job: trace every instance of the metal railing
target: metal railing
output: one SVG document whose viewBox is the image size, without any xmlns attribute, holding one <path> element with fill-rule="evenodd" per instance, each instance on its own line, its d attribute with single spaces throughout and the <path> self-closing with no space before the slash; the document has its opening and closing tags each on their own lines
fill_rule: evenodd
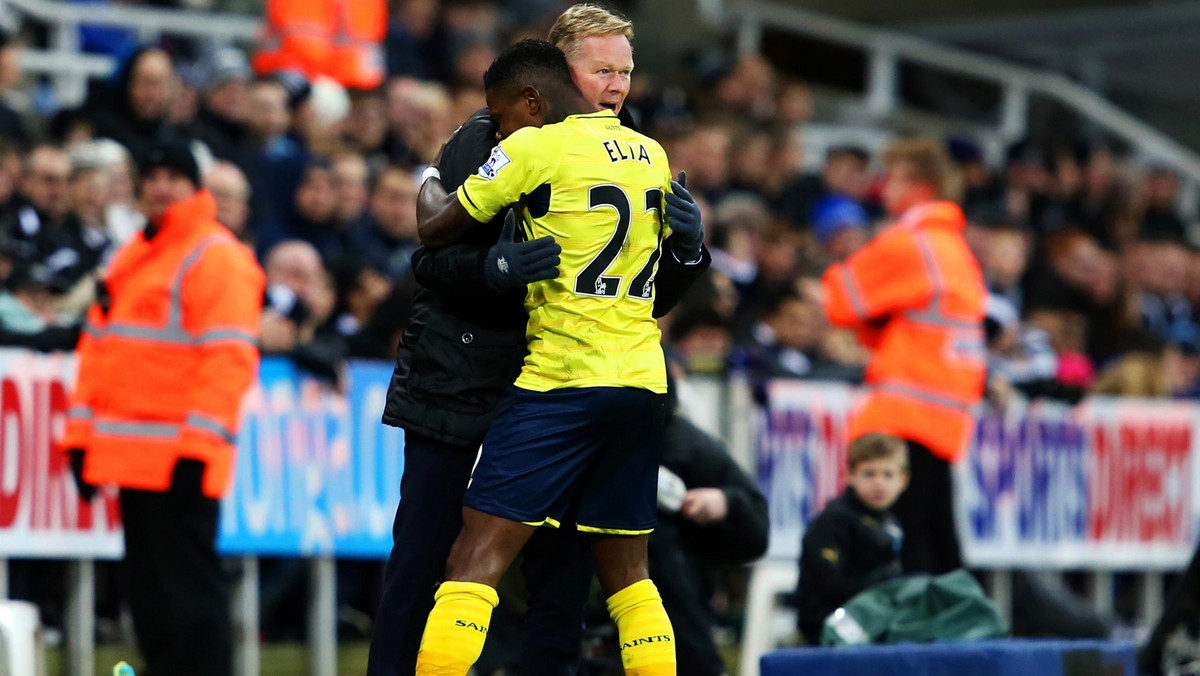
<svg viewBox="0 0 1200 676">
<path fill-rule="evenodd" d="M 143 42 L 150 42 L 165 34 L 202 39 L 213 45 L 226 45 L 238 41 L 253 41 L 260 21 L 243 15 L 133 7 L 126 5 L 79 5 L 53 0 L 0 0 L 0 7 L 6 12 L 47 24 L 50 29 L 50 48 L 46 50 L 26 50 L 22 58 L 22 68 L 27 72 L 50 75 L 53 79 L 58 100 L 65 105 L 80 104 L 86 94 L 88 77 L 107 76 L 116 68 L 116 60 L 111 56 L 82 54 L 80 50 L 80 27 L 84 25 L 117 27 L 136 31 Z"/>
<path fill-rule="evenodd" d="M 1189 200 L 1195 200 L 1196 187 L 1200 184 L 1200 155 L 1174 140 L 1085 87 L 1056 72 L 1018 66 L 1004 61 L 902 34 L 863 26 L 804 9 L 758 0 L 736 0 L 723 5 L 723 25 L 736 27 L 738 49 L 743 53 L 758 53 L 764 29 L 770 28 L 859 49 L 866 53 L 868 66 L 865 106 L 868 113 L 878 119 L 897 111 L 899 107 L 900 66 L 906 62 L 995 84 L 1002 88 L 1002 96 L 998 134 L 1004 141 L 1014 141 L 1024 136 L 1027 130 L 1031 95 L 1036 95 L 1058 103 L 1130 145 L 1146 157 L 1169 165 L 1178 171 L 1189 186 Z M 1189 212 L 1195 202 L 1184 205 Z"/>
</svg>

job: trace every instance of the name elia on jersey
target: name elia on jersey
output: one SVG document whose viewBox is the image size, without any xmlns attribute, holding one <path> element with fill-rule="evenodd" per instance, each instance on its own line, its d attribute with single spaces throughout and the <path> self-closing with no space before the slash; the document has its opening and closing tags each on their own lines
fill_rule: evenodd
<svg viewBox="0 0 1200 676">
<path fill-rule="evenodd" d="M 615 140 L 604 141 L 603 145 L 612 163 L 623 161 L 643 161 L 648 165 L 652 166 L 652 162 L 648 153 L 644 145 L 638 143 L 636 155 L 633 145 L 627 142 L 623 142 Z"/>
</svg>

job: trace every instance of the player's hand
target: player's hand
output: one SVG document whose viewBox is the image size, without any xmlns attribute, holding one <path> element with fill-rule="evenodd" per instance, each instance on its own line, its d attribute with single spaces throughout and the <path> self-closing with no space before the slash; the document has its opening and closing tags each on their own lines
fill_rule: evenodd
<svg viewBox="0 0 1200 676">
<path fill-rule="evenodd" d="M 449 142 L 449 139 L 441 144 L 436 156 L 429 164 L 429 166 L 439 170 L 440 172 L 440 163 L 442 159 L 445 149 Z"/>
<path fill-rule="evenodd" d="M 707 525 L 723 521 L 728 513 L 728 500 L 724 491 L 719 488 L 696 488 L 688 491 L 685 496 L 680 512 L 684 517 L 700 525 Z"/>
<path fill-rule="evenodd" d="M 510 211 L 506 218 L 498 241 L 487 253 L 484 260 L 484 281 L 492 291 L 502 291 L 522 288 L 533 282 L 556 278 L 559 273 L 558 266 L 560 262 L 561 246 L 550 236 L 524 242 L 515 242 L 516 222 L 514 213 Z"/>
<path fill-rule="evenodd" d="M 78 491 L 82 500 L 86 502 L 91 502 L 96 496 L 97 492 L 97 488 L 93 485 L 86 482 L 83 477 L 84 455 L 84 449 L 78 448 L 74 448 L 66 450 L 69 460 L 69 465 L 72 476 Z"/>
<path fill-rule="evenodd" d="M 686 173 L 681 170 L 678 181 L 671 181 L 671 191 L 665 195 L 665 210 L 672 233 L 669 239 L 672 251 L 681 262 L 695 261 L 700 256 L 704 237 L 704 231 L 699 207 L 686 187 Z"/>
</svg>

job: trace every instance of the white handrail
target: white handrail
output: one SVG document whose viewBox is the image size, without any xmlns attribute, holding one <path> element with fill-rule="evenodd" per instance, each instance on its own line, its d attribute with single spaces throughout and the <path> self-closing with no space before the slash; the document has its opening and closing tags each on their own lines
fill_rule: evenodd
<svg viewBox="0 0 1200 676">
<path fill-rule="evenodd" d="M 29 72 L 53 74 L 58 98 L 61 104 L 69 106 L 81 103 L 86 95 L 88 78 L 109 75 L 117 66 L 112 56 L 80 54 L 79 27 L 83 25 L 112 26 L 135 30 L 144 41 L 164 33 L 205 39 L 222 45 L 236 40 L 251 41 L 257 35 L 259 20 L 249 16 L 195 11 L 140 8 L 123 5 L 78 5 L 57 0 L 0 0 L 0 8 L 50 24 L 51 48 L 47 50 L 25 50 L 21 66 Z"/>
<path fill-rule="evenodd" d="M 8 5 L 26 15 L 53 24 L 88 24 L 117 26 L 134 29 L 143 32 L 162 32 L 180 35 L 213 38 L 228 40 L 253 40 L 259 23 L 258 19 L 242 15 L 183 10 L 175 10 L 132 7 L 128 5 L 79 5 L 53 0 L 2 0 Z"/>
<path fill-rule="evenodd" d="M 895 86 L 899 61 L 915 62 L 938 69 L 997 83 L 1006 88 L 1000 134 L 1012 141 L 1023 132 L 1028 105 L 1021 100 L 1033 93 L 1057 101 L 1084 118 L 1102 127 L 1156 160 L 1170 164 L 1192 183 L 1200 183 L 1200 155 L 1086 88 L 1055 72 L 1023 67 L 911 36 L 863 26 L 804 9 L 756 0 L 738 0 L 725 5 L 727 23 L 736 24 L 742 51 L 757 50 L 763 27 L 770 27 L 862 49 L 869 55 L 872 76 L 869 80 L 869 109 L 878 114 L 891 111 L 879 107 L 890 100 Z"/>
</svg>

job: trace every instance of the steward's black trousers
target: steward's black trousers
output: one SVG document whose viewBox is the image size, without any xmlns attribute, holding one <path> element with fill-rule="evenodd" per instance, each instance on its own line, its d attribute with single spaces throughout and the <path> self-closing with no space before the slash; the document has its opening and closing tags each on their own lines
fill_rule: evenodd
<svg viewBox="0 0 1200 676">
<path fill-rule="evenodd" d="M 121 489 L 120 503 L 124 528 L 125 554 L 123 565 L 124 582 L 139 647 L 146 660 L 148 676 L 226 676 L 232 673 L 232 629 L 229 587 L 216 550 L 219 507 L 218 500 L 204 496 L 201 490 L 202 463 L 185 459 L 176 466 L 172 487 L 167 492 Z"/>
<path fill-rule="evenodd" d="M 446 562 L 453 543 L 462 528 L 462 505 L 477 451 L 405 433 L 405 457 L 400 500 L 393 527 L 393 548 L 387 565 L 379 609 L 375 619 L 368 663 L 368 676 L 413 676 L 421 638 L 437 585 L 444 580 Z M 583 608 L 590 588 L 592 569 L 575 532 L 541 528 L 526 546 L 522 571 L 530 597 L 518 670 L 518 676 L 573 676 L 579 672 L 583 623 Z"/>
<path fill-rule="evenodd" d="M 955 522 L 951 463 L 933 454 L 926 446 L 910 440 L 908 444 L 910 468 L 910 483 L 891 510 L 903 528 L 904 536 L 900 555 L 902 568 L 905 573 L 927 573 L 935 575 L 943 574 L 964 567 Z"/>
</svg>

